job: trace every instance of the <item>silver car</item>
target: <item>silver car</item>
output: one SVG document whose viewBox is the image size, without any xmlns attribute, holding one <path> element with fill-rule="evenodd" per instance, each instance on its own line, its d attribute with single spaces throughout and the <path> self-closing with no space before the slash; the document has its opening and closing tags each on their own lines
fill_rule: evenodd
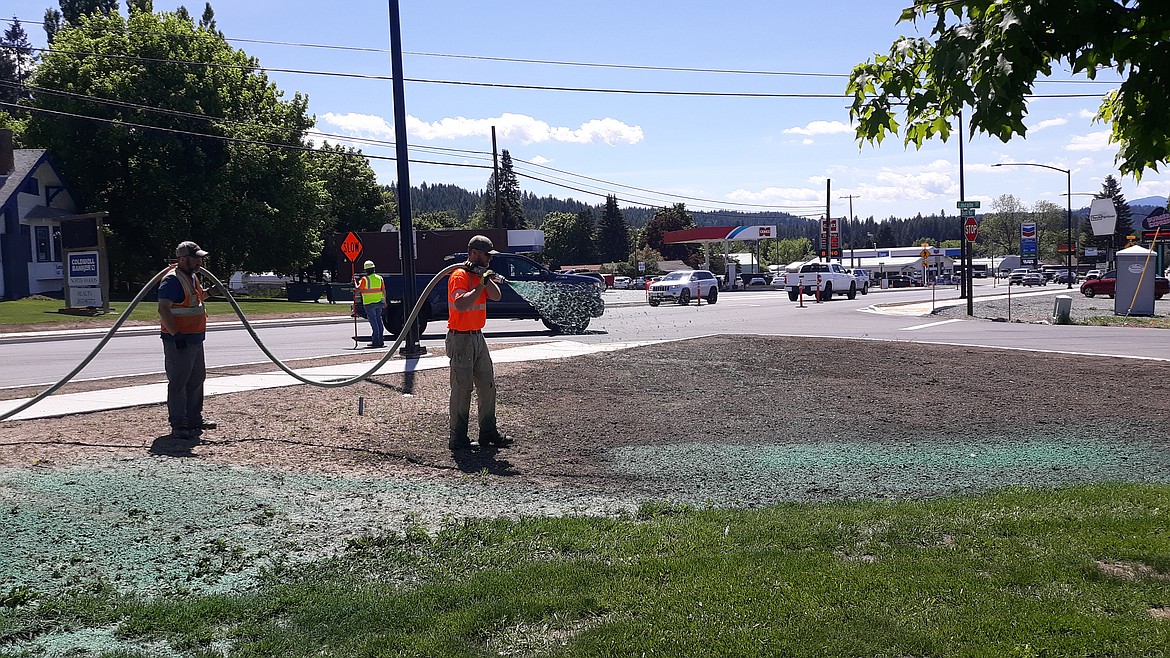
<svg viewBox="0 0 1170 658">
<path fill-rule="evenodd" d="M 710 304 L 716 304 L 718 296 L 718 281 L 711 271 L 705 270 L 680 270 L 665 275 L 662 279 L 651 284 L 648 295 L 650 306 L 656 306 L 665 301 L 672 302 L 682 305 L 688 305 L 693 298 L 701 298 Z"/>
</svg>

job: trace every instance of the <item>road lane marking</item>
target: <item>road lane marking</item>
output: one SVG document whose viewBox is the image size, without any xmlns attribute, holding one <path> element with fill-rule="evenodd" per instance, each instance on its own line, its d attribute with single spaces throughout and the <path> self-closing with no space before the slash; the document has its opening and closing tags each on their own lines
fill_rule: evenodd
<svg viewBox="0 0 1170 658">
<path fill-rule="evenodd" d="M 899 330 L 903 331 L 907 331 L 927 328 L 946 324 L 956 322 L 961 322 L 961 319 L 950 319 L 946 320 L 940 321 L 925 324 L 902 328 Z"/>
</svg>

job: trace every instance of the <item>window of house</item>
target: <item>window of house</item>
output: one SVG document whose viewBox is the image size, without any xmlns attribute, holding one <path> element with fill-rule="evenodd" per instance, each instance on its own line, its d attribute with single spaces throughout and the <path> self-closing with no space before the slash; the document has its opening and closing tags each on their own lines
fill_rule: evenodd
<svg viewBox="0 0 1170 658">
<path fill-rule="evenodd" d="M 36 257 L 36 262 L 53 262 L 56 260 L 55 255 L 56 251 L 54 243 L 53 229 L 49 226 L 34 226 L 34 234 Z"/>
</svg>

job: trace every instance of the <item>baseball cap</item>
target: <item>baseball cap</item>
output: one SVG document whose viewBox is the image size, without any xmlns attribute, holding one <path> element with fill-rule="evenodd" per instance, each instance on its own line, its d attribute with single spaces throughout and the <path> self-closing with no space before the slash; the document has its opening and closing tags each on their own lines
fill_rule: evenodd
<svg viewBox="0 0 1170 658">
<path fill-rule="evenodd" d="M 177 257 L 189 256 L 200 257 L 204 257 L 208 255 L 208 252 L 203 250 L 193 241 L 184 241 L 178 245 L 175 252 Z"/>
<path fill-rule="evenodd" d="M 481 235 L 477 235 L 472 237 L 468 244 L 468 250 L 476 249 L 492 255 L 496 255 L 500 252 L 494 250 L 494 246 L 491 240 L 485 236 Z"/>
</svg>

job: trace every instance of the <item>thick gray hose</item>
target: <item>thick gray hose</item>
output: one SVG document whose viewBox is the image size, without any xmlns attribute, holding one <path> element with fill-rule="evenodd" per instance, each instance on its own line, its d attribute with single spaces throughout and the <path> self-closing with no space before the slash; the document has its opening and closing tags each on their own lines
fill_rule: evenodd
<svg viewBox="0 0 1170 658">
<path fill-rule="evenodd" d="M 322 381 L 313 380 L 296 373 L 271 353 L 262 342 L 234 299 L 219 280 L 213 274 L 202 269 L 200 270 L 223 292 L 257 345 L 271 361 L 287 374 L 303 383 L 324 388 L 334 388 L 348 386 L 366 379 L 393 358 L 395 352 L 408 335 L 408 329 L 416 319 L 427 299 L 430 292 L 442 278 L 462 266 L 461 262 L 444 269 L 434 276 L 419 296 L 414 308 L 408 318 L 404 319 L 403 328 L 398 333 L 397 339 L 382 358 L 366 371 L 351 378 Z"/>
<path fill-rule="evenodd" d="M 365 380 L 390 360 L 407 335 L 407 330 L 417 318 L 430 292 L 442 278 L 463 265 L 458 263 L 446 268 L 434 276 L 420 295 L 410 315 L 405 321 L 397 339 L 384 356 L 364 373 L 348 379 L 321 381 L 309 379 L 295 372 L 271 353 L 262 342 L 238 305 L 222 282 L 206 269 L 200 268 L 200 273 L 208 277 L 217 288 L 222 291 L 256 344 L 271 361 L 287 374 L 303 383 L 324 388 L 333 388 L 347 386 Z M 172 268 L 168 267 L 157 273 L 138 293 L 115 323 L 89 354 L 71 371 L 57 382 L 30 400 L 0 415 L 0 421 L 6 420 L 31 407 L 61 388 L 89 364 L 112 338 L 134 309 L 146 295 Z"/>
</svg>

